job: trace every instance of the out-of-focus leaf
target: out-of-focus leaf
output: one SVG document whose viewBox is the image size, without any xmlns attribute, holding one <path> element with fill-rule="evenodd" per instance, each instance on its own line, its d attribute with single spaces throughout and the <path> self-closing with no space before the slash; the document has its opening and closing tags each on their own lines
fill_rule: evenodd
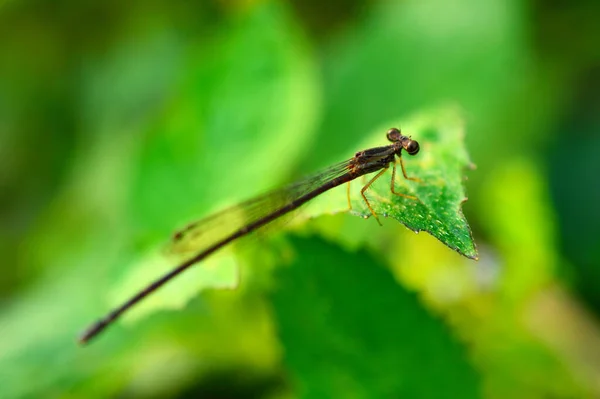
<svg viewBox="0 0 600 399">
<path fill-rule="evenodd" d="M 218 209 L 227 203 L 247 198 L 281 182 L 293 168 L 298 157 L 311 142 L 319 101 L 316 70 L 310 58 L 310 53 L 293 21 L 280 4 L 267 3 L 254 7 L 251 11 L 232 18 L 229 28 L 204 45 L 191 48 L 184 76 L 177 90 L 179 94 L 157 124 L 148 130 L 140 156 L 138 172 L 133 187 L 130 208 L 135 229 L 143 234 L 163 237 L 179 225 Z"/>
<path fill-rule="evenodd" d="M 176 279 L 177 283 L 164 285 L 161 290 L 160 295 L 151 295 L 142 301 L 131 314 L 132 318 L 123 318 L 132 321 L 140 318 L 147 313 L 151 313 L 158 309 L 170 308 L 175 309 L 183 309 L 192 295 L 209 288 L 232 289 L 238 286 L 238 272 L 236 260 L 230 252 L 225 252 L 214 256 L 208 261 L 187 270 L 184 277 Z M 162 253 L 156 252 L 145 257 L 132 264 L 124 266 L 130 270 L 124 279 L 114 286 L 111 293 L 112 303 L 116 306 L 124 302 L 130 297 L 132 292 L 140 291 L 152 281 L 147 278 L 156 279 L 169 271 L 174 267 L 167 257 Z"/>
<path fill-rule="evenodd" d="M 264 3 L 231 18 L 229 29 L 221 32 L 202 46 L 190 46 L 186 55 L 188 64 L 181 67 L 185 72 L 171 105 L 145 135 L 134 178 L 128 208 L 134 239 L 144 248 L 168 241 L 170 235 L 185 223 L 219 209 L 225 204 L 241 200 L 277 184 L 290 171 L 298 157 L 309 143 L 319 104 L 316 73 L 301 35 L 283 6 L 273 3 Z M 205 288 L 235 287 L 238 281 L 236 265 L 232 258 L 210 257 L 184 278 L 175 280 L 174 287 L 160 292 L 143 306 L 144 312 L 166 307 L 180 307 Z M 124 256 L 124 265 L 113 287 L 111 304 L 116 305 L 176 265 L 180 259 L 169 259 L 147 254 Z M 285 149 L 285 157 L 278 156 Z M 141 315 L 135 308 L 133 314 Z"/>
<path fill-rule="evenodd" d="M 375 259 L 365 252 L 349 253 L 316 239 L 295 239 L 291 240 L 296 253 L 290 265 L 281 269 L 278 275 L 278 287 L 272 298 L 281 340 L 283 344 L 285 363 L 293 377 L 293 382 L 301 397 L 388 398 L 392 397 L 423 398 L 455 397 L 460 398 L 478 398 L 478 376 L 466 361 L 464 351 L 452 337 L 440 321 L 429 315 L 414 295 L 405 291 Z"/>
<path fill-rule="evenodd" d="M 553 209 L 549 206 L 548 189 L 539 169 L 535 164 L 525 159 L 517 160 L 510 159 L 489 173 L 487 181 L 479 190 L 479 213 L 488 215 L 484 227 L 490 240 L 501 253 L 504 261 L 504 268 L 502 276 L 502 292 L 515 303 L 520 303 L 534 295 L 549 284 L 555 271 L 557 260 L 555 237 L 556 223 Z M 535 229 L 524 229 L 524 225 L 535 226 Z M 489 209 L 489 204 L 494 204 L 493 209 Z"/>
</svg>

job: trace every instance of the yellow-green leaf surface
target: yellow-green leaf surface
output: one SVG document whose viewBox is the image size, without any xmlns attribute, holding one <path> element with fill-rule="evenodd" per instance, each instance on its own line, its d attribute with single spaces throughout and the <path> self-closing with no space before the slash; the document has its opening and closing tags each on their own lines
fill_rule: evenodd
<svg viewBox="0 0 600 399">
<path fill-rule="evenodd" d="M 419 182 L 405 180 L 398 162 L 394 185 L 395 191 L 416 198 L 394 195 L 391 191 L 392 166 L 371 185 L 365 194 L 374 212 L 379 216 L 394 218 L 415 232 L 423 231 L 428 232 L 450 248 L 469 258 L 477 259 L 478 255 L 468 223 L 462 212 L 462 205 L 467 199 L 463 185 L 465 169 L 472 167 L 464 142 L 464 123 L 458 109 L 453 106 L 445 106 L 425 111 L 416 115 L 391 121 L 375 130 L 357 149 L 365 149 L 388 144 L 384 133 L 391 127 L 401 128 L 402 132 L 420 143 L 420 151 L 416 156 L 411 156 L 404 152 L 402 158 L 408 176 L 420 179 Z M 335 193 L 320 200 L 309 214 L 348 210 L 346 190 L 336 189 Z M 352 213 L 364 217 L 373 216 L 359 192 L 375 175 L 375 173 L 359 179 L 351 183 L 351 191 Z"/>
<path fill-rule="evenodd" d="M 476 259 L 477 253 L 471 234 L 470 228 L 461 210 L 463 202 L 467 200 L 463 186 L 463 172 L 471 163 L 464 145 L 464 123 L 454 108 L 444 108 L 420 115 L 402 125 L 404 132 L 420 142 L 421 152 L 414 157 L 404 155 L 403 159 L 409 176 L 419 178 L 421 182 L 406 181 L 402 175 L 397 173 L 395 184 L 397 191 L 415 196 L 417 200 L 390 194 L 389 184 L 383 177 L 376 182 L 371 192 L 377 200 L 372 206 L 376 213 L 395 218 L 413 231 L 425 231 L 437 238 L 444 244 L 465 256 Z M 398 121 L 399 126 L 403 121 Z"/>
</svg>

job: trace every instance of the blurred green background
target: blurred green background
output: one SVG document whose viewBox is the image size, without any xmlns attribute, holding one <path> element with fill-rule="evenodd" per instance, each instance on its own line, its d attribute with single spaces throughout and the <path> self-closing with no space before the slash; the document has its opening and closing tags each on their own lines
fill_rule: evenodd
<svg viewBox="0 0 600 399">
<path fill-rule="evenodd" d="M 383 398 L 596 398 L 600 396 L 600 120 L 600 6 L 597 1 L 476 0 L 334 1 L 67 1 L 12 0 L 0 5 L 0 245 L 3 266 L 0 282 L 0 398 L 50 397 Z M 76 345 L 77 334 L 88 323 L 156 277 L 156 271 L 130 266 L 167 241 L 175 229 L 194 219 L 351 156 L 366 136 L 385 123 L 447 103 L 458 104 L 464 112 L 467 147 L 478 169 L 467 172 L 465 212 L 481 254 L 478 262 L 463 258 L 426 234 L 413 234 L 394 220 L 384 219 L 384 226 L 346 214 L 324 215 L 292 228 L 271 230 L 230 248 L 214 260 L 226 273 L 213 273 L 214 286 L 230 287 L 239 278 L 238 289 L 208 289 L 190 272 L 156 295 L 157 307 L 137 320 L 123 320 L 85 348 Z"/>
</svg>

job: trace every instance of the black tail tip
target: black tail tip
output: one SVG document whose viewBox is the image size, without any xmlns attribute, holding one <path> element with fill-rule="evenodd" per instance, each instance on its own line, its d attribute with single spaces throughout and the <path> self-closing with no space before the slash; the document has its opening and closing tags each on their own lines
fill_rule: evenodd
<svg viewBox="0 0 600 399">
<path fill-rule="evenodd" d="M 97 335 L 106 327 L 106 322 L 100 321 L 95 323 L 82 332 L 79 336 L 77 340 L 79 345 L 84 346 L 92 339 Z"/>
</svg>

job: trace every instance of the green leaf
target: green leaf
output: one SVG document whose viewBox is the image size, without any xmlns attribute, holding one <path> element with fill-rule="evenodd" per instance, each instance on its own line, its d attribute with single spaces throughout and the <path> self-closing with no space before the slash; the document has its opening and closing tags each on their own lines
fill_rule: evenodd
<svg viewBox="0 0 600 399">
<path fill-rule="evenodd" d="M 392 173 L 391 168 L 374 182 L 365 193 L 373 210 L 378 216 L 391 217 L 397 220 L 415 232 L 424 231 L 428 232 L 450 248 L 471 259 L 477 259 L 478 255 L 469 226 L 462 212 L 461 208 L 466 199 L 463 183 L 463 173 L 465 168 L 472 166 L 464 144 L 464 123 L 457 108 L 453 105 L 425 111 L 412 117 L 397 119 L 377 128 L 357 150 L 375 147 L 387 144 L 385 134 L 390 127 L 400 127 L 404 133 L 420 143 L 420 152 L 413 157 L 403 152 L 403 160 L 408 176 L 419 178 L 421 182 L 408 181 L 404 178 L 399 163 L 394 183 L 396 192 L 416 197 L 417 200 L 392 194 L 390 186 Z M 326 212 L 340 212 L 348 209 L 346 189 L 337 189 L 332 194 L 316 202 L 310 213 L 314 215 Z M 351 183 L 351 193 L 352 213 L 367 218 L 372 215 L 361 195 L 360 191 L 376 174 L 372 174 Z"/>
<path fill-rule="evenodd" d="M 135 306 L 134 310 L 124 315 L 123 320 L 129 322 L 137 321 L 146 315 L 150 314 L 159 309 L 183 309 L 191 298 L 199 292 L 209 288 L 218 289 L 233 289 L 237 287 L 239 278 L 238 274 L 237 261 L 230 251 L 222 251 L 197 267 L 193 267 L 185 272 L 185 278 L 177 279 L 177 283 L 167 284 L 161 288 L 160 294 L 151 295 Z M 130 298 L 132 294 L 145 288 L 150 282 L 174 269 L 172 259 L 161 252 L 154 252 L 134 263 L 126 266 L 128 272 L 125 277 L 112 287 L 110 294 L 112 306 L 116 307 Z"/>
<path fill-rule="evenodd" d="M 253 8 L 251 12 L 232 17 L 228 29 L 215 31 L 215 37 L 202 46 L 191 46 L 182 70 L 186 71 L 177 90 L 178 94 L 155 125 L 148 129 L 140 155 L 137 172 L 133 182 L 130 209 L 135 230 L 150 240 L 161 239 L 188 221 L 218 210 L 233 200 L 256 195 L 287 178 L 297 159 L 307 148 L 311 140 L 320 103 L 317 74 L 301 35 L 286 8 L 278 4 L 266 3 Z M 285 157 L 276 156 L 285 148 Z"/>
<path fill-rule="evenodd" d="M 299 397 L 310 398 L 340 397 L 349 398 L 440 398 L 478 398 L 478 376 L 465 359 L 464 349 L 453 338 L 441 321 L 431 316 L 419 302 L 416 296 L 398 285 L 391 274 L 366 252 L 349 253 L 317 239 L 291 239 L 295 253 L 289 266 L 278 269 L 278 286 L 272 297 L 280 338 L 284 347 L 284 359 Z"/>
<path fill-rule="evenodd" d="M 256 195 L 270 187 L 280 184 L 311 140 L 320 103 L 319 99 L 317 74 L 302 36 L 285 7 L 274 3 L 265 3 L 253 8 L 251 12 L 232 16 L 227 29 L 218 30 L 205 44 L 189 46 L 183 57 L 186 62 L 181 69 L 185 72 L 172 103 L 145 135 L 132 182 L 127 214 L 131 219 L 132 239 L 138 247 L 124 255 L 109 301 L 115 306 L 177 264 L 181 259 L 163 257 L 154 247 L 168 241 L 170 235 L 188 222 L 206 216 L 232 202 Z M 238 283 L 237 264 L 232 256 L 221 257 L 212 256 L 187 272 L 185 279 L 178 279 L 173 288 L 166 287 L 131 312 L 134 317 L 161 308 L 179 308 L 205 288 L 235 287 Z M 287 149 L 285 157 L 273 157 L 283 148 Z"/>
</svg>

